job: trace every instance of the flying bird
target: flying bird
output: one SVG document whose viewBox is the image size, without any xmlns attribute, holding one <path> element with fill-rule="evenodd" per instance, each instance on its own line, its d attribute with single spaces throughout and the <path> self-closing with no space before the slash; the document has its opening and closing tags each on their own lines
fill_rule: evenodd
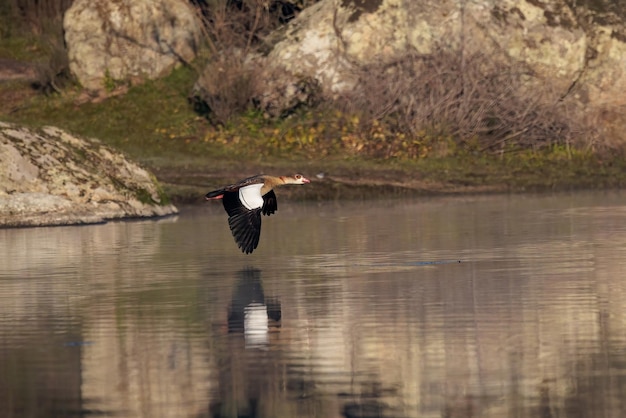
<svg viewBox="0 0 626 418">
<path fill-rule="evenodd" d="M 258 247 L 261 229 L 261 214 L 269 216 L 277 211 L 277 200 L 273 188 L 289 184 L 303 184 L 310 183 L 310 180 L 299 174 L 278 177 L 260 174 L 210 192 L 205 195 L 206 200 L 214 200 L 221 199 L 224 207 L 229 216 L 228 221 L 231 232 L 239 248 L 246 254 L 252 253 Z"/>
</svg>

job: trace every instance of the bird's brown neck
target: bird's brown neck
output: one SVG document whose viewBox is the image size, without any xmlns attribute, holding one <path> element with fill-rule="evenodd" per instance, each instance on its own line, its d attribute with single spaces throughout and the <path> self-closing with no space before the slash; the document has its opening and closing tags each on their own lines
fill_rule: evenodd
<svg viewBox="0 0 626 418">
<path fill-rule="evenodd" d="M 261 190 L 261 194 L 263 195 L 269 192 L 270 191 L 275 187 L 282 185 L 284 185 L 286 182 L 283 176 L 278 177 L 270 176 L 265 176 L 264 179 L 264 184 Z"/>
</svg>

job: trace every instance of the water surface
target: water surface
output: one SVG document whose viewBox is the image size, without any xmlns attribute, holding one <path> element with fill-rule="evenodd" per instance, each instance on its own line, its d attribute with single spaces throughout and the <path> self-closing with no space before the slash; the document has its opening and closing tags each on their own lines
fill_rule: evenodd
<svg viewBox="0 0 626 418">
<path fill-rule="evenodd" d="M 220 203 L 184 209 L 177 218 L 86 226 L 0 230 L 0 417 L 324 417 L 626 417 L 626 192 L 591 193 L 447 198 L 301 204 L 283 202 L 277 215 L 264 219 L 260 248 L 251 255 L 240 254 L 231 236 Z"/>
</svg>

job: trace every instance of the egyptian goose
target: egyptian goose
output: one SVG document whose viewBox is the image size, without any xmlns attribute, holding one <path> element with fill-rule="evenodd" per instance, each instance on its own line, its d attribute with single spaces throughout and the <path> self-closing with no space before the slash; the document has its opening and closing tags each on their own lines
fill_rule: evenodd
<svg viewBox="0 0 626 418">
<path fill-rule="evenodd" d="M 269 216 L 277 211 L 277 200 L 273 188 L 288 184 L 305 184 L 311 182 L 301 174 L 296 174 L 292 176 L 282 176 L 278 177 L 261 174 L 244 179 L 238 182 L 210 192 L 205 195 L 206 200 L 222 199 L 224 207 L 229 216 L 228 221 L 233 236 L 241 251 L 247 254 L 251 253 L 258 247 L 261 229 L 261 214 Z"/>
</svg>

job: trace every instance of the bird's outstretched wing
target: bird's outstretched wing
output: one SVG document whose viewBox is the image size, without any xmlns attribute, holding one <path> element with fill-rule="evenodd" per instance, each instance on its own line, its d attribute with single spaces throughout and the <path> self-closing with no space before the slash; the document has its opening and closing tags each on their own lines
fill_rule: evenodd
<svg viewBox="0 0 626 418">
<path fill-rule="evenodd" d="M 277 199 L 275 194 L 273 190 L 271 190 L 263 196 L 262 214 L 268 216 L 276 212 L 277 208 Z"/>
<path fill-rule="evenodd" d="M 257 247 L 259 242 L 261 230 L 261 215 L 262 209 L 260 208 L 250 210 L 243 206 L 240 200 L 237 192 L 225 192 L 222 200 L 225 209 L 229 216 L 228 221 L 231 232 L 238 246 L 243 252 L 248 254 L 253 252 Z"/>
<path fill-rule="evenodd" d="M 261 230 L 261 209 L 256 209 L 243 213 L 229 217 L 228 221 L 232 234 L 240 249 L 247 254 L 251 253 L 258 247 Z"/>
<path fill-rule="evenodd" d="M 264 175 L 260 174 L 240 180 L 239 182 L 228 185 L 216 190 L 208 192 L 205 196 L 205 198 L 210 199 L 220 199 L 225 193 L 230 192 L 235 192 L 242 188 L 255 184 L 263 183 L 264 179 Z"/>
</svg>

